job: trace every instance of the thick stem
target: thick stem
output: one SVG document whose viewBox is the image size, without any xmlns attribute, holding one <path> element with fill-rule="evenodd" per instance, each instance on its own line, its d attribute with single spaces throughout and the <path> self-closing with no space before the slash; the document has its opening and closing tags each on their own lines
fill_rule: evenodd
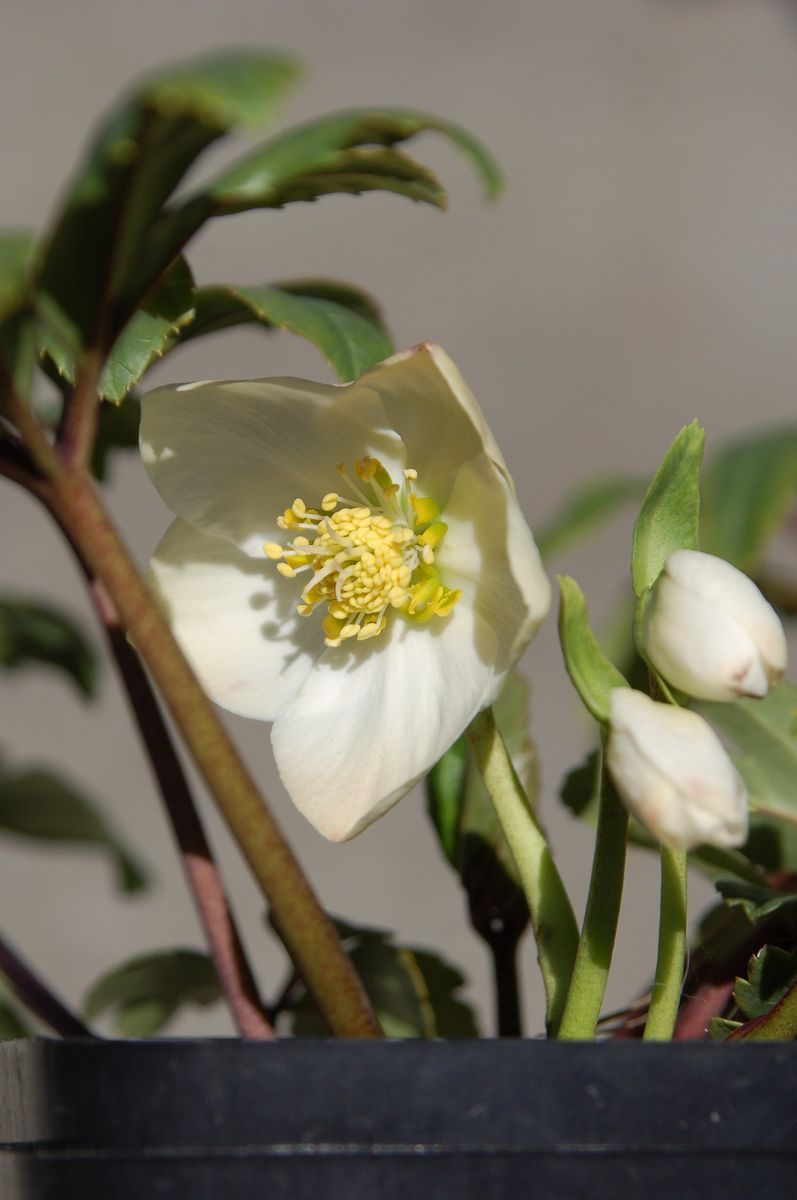
<svg viewBox="0 0 797 1200">
<path fill-rule="evenodd" d="M 91 592 L 135 720 L 152 766 L 180 853 L 186 877 L 208 944 L 218 977 L 238 1031 L 243 1038 L 264 1039 L 274 1037 L 274 1031 L 264 1012 L 255 980 L 225 893 L 222 880 L 173 742 L 152 687 L 137 655 L 128 642 L 115 610 L 102 585 L 89 577 Z"/>
<path fill-rule="evenodd" d="M 82 358 L 74 388 L 65 398 L 61 423 L 58 431 L 57 442 L 61 457 L 66 466 L 73 469 L 86 467 L 90 460 L 96 438 L 100 404 L 98 384 L 104 358 L 98 351 L 90 351 Z"/>
<path fill-rule="evenodd" d="M 683 983 L 686 946 L 687 890 L 687 853 L 661 846 L 661 895 L 658 951 L 655 980 L 652 990 L 649 1012 L 643 1040 L 667 1041 L 673 1038 Z"/>
<path fill-rule="evenodd" d="M 481 773 L 517 866 L 531 915 L 547 1002 L 547 1025 L 549 1034 L 554 1037 L 558 1030 L 571 977 L 578 941 L 578 929 L 570 902 L 544 834 L 532 811 L 495 722 L 492 711 L 488 709 L 478 715 L 471 724 L 468 733 Z"/>
<path fill-rule="evenodd" d="M 0 939 L 0 969 L 17 998 L 36 1016 L 55 1033 L 65 1037 L 93 1037 L 91 1030 L 56 997 L 52 992 L 1 936 Z"/>
<path fill-rule="evenodd" d="M 257 879 L 285 937 L 292 957 L 334 1034 L 352 1037 L 377 1037 L 382 1035 L 360 980 L 340 944 L 335 928 L 320 906 L 304 874 L 237 753 L 212 706 L 202 690 L 84 472 L 71 470 L 52 482 L 51 507 L 90 571 L 102 582 L 157 685 L 197 765 Z"/>
<path fill-rule="evenodd" d="M 603 768 L 601 753 L 598 766 L 600 794 L 600 804 L 594 856 L 586 909 L 569 993 L 558 1037 L 563 1040 L 594 1040 L 603 1002 L 614 947 L 624 879 L 628 815 Z"/>
</svg>

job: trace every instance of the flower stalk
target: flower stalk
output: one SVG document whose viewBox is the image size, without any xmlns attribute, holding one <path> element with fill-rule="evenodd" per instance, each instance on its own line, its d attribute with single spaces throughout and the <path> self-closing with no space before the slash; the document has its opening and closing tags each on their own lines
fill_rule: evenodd
<svg viewBox="0 0 797 1200">
<path fill-rule="evenodd" d="M 683 982 L 686 946 L 687 890 L 687 852 L 661 846 L 661 897 L 657 963 L 648 1017 L 643 1037 L 650 1041 L 668 1041 L 672 1039 L 676 1024 Z"/>
<path fill-rule="evenodd" d="M 601 1011 L 614 947 L 624 880 L 628 822 L 628 814 L 603 767 L 602 749 L 597 764 L 600 800 L 595 849 L 586 909 L 569 992 L 558 1035 L 561 1040 L 589 1040 L 594 1039 Z"/>
<path fill-rule="evenodd" d="M 533 813 L 490 709 L 485 709 L 472 722 L 467 732 L 483 779 L 516 862 L 531 915 L 546 995 L 546 1024 L 550 1036 L 558 1033 L 578 945 L 578 930 L 571 904 L 543 831 Z"/>
</svg>

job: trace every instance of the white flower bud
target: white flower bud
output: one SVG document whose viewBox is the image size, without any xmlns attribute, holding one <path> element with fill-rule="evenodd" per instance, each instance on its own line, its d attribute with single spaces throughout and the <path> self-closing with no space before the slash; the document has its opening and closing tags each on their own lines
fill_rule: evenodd
<svg viewBox="0 0 797 1200">
<path fill-rule="evenodd" d="M 784 629 L 777 615 L 751 579 L 723 559 L 697 551 L 679 550 L 670 555 L 652 590 L 643 621 L 642 646 L 649 663 L 671 684 L 692 696 L 709 700 L 730 701 L 740 696 L 763 697 L 781 678 L 786 668 L 787 653 Z"/>
<path fill-rule="evenodd" d="M 714 731 L 702 717 L 692 711 L 654 701 L 639 691 L 618 687 L 610 695 L 610 730 L 605 761 L 620 797 L 634 817 L 662 843 L 673 848 L 687 850 L 701 844 L 729 847 L 741 846 L 747 838 L 747 789 Z"/>
</svg>

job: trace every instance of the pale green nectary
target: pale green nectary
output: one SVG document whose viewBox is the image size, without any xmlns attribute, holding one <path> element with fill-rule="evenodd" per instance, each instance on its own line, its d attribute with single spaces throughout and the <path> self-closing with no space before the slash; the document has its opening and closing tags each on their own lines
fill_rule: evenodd
<svg viewBox="0 0 797 1200">
<path fill-rule="evenodd" d="M 730 701 L 740 696 L 761 697 L 783 677 L 787 658 L 786 639 L 780 619 L 751 579 L 723 559 L 697 551 L 679 550 L 670 555 L 653 588 L 643 621 L 642 646 L 647 660 L 670 684 L 699 699 Z"/>
<path fill-rule="evenodd" d="M 689 710 L 654 701 L 641 692 L 621 687 L 610 694 L 610 730 L 605 761 L 618 792 L 632 815 L 664 845 L 685 851 L 703 843 L 728 848 L 742 845 L 747 838 L 748 798 L 745 786 L 715 732 L 701 716 Z"/>
<path fill-rule="evenodd" d="M 271 739 L 282 780 L 298 808 L 326 837 L 339 842 L 357 834 L 410 789 L 494 696 L 550 607 L 550 588 L 503 459 L 474 398 L 453 363 L 438 346 L 424 345 L 384 361 L 350 385 L 328 385 L 293 379 L 201 383 L 154 390 L 142 402 L 141 450 L 150 477 L 176 519 L 153 554 L 150 578 L 177 637 L 209 695 L 220 705 L 245 716 L 274 722 Z"/>
</svg>

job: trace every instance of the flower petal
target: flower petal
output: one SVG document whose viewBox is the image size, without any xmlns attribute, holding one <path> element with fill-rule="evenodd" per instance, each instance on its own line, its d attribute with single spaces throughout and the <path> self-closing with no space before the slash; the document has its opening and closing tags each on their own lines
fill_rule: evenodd
<svg viewBox="0 0 797 1200">
<path fill-rule="evenodd" d="M 278 769 L 292 800 L 318 831 L 334 842 L 353 837 L 388 809 L 426 773 L 497 690 L 494 669 L 496 653 L 493 632 L 475 612 L 460 603 L 449 618 L 419 628 L 395 617 L 381 638 L 326 652 L 317 662 L 300 690 L 280 713 L 271 732 Z"/>
<path fill-rule="evenodd" d="M 210 697 L 225 708 L 247 717 L 269 720 L 296 694 L 324 646 L 319 622 L 300 617 L 295 613 L 296 587 L 274 571 L 272 562 L 258 564 L 224 539 L 207 536 L 179 519 L 172 524 L 156 550 L 150 565 L 150 581 L 167 614 L 177 639 Z"/>
<path fill-rule="evenodd" d="M 462 589 L 465 602 L 470 603 L 495 631 L 499 651 L 498 670 L 503 672 L 516 660 L 550 609 L 551 588 L 530 530 L 508 482 L 486 452 L 460 468 L 443 514 L 448 530 L 439 550 L 437 562 L 445 585 Z"/>
<path fill-rule="evenodd" d="M 445 505 L 457 472 L 462 464 L 485 451 L 508 477 L 506 465 L 496 442 L 473 395 L 454 364 L 441 347 L 433 344 L 423 344 L 415 348 L 395 355 L 365 373 L 354 387 L 364 386 L 378 393 L 390 423 L 406 446 L 408 465 L 418 471 L 418 489 L 421 494 L 431 496 L 442 509 Z"/>
<path fill-rule="evenodd" d="M 341 387 L 287 379 L 216 382 L 156 389 L 142 399 L 141 448 L 145 467 L 169 509 L 205 533 L 226 538 L 254 557 L 262 556 L 262 543 L 276 537 L 275 517 L 299 495 L 311 506 L 341 485 L 336 466 L 342 462 L 350 465 L 367 454 L 380 458 L 400 479 L 405 460 L 400 440 L 390 428 L 378 396 L 365 386 Z"/>
</svg>

